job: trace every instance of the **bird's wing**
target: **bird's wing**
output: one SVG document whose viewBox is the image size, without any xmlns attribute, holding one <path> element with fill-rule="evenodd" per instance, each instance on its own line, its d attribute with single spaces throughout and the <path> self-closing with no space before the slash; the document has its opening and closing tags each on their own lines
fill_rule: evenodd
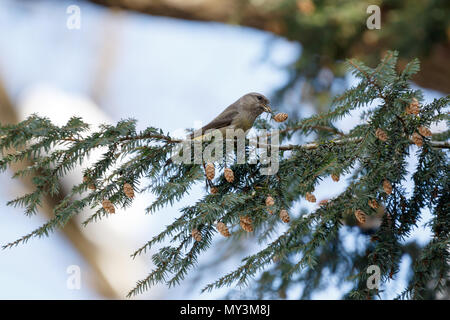
<svg viewBox="0 0 450 320">
<path fill-rule="evenodd" d="M 194 135 L 198 136 L 201 135 L 205 133 L 205 131 L 215 129 L 220 129 L 231 125 L 233 121 L 238 114 L 239 113 L 238 108 L 236 104 L 233 104 L 228 107 L 225 110 L 209 123 L 203 127 L 199 130 L 196 130 L 195 133 L 190 135 L 191 139 Z"/>
</svg>

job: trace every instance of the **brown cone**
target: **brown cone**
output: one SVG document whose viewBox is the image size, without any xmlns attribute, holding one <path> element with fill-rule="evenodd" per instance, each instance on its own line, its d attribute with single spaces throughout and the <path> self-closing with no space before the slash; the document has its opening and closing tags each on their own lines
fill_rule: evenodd
<svg viewBox="0 0 450 320">
<path fill-rule="evenodd" d="M 201 241 L 202 239 L 201 233 L 196 229 L 193 229 L 191 233 L 193 238 L 197 241 Z"/>
<path fill-rule="evenodd" d="M 362 210 L 358 209 L 359 210 L 356 210 L 354 214 L 355 214 L 355 216 L 359 223 L 364 224 L 366 221 L 366 215 Z"/>
<path fill-rule="evenodd" d="M 91 182 L 91 178 L 89 176 L 85 175 L 84 177 L 83 175 L 83 183 Z M 93 190 L 97 189 L 96 188 L 95 184 L 93 183 L 89 183 L 88 185 L 88 189 Z"/>
<path fill-rule="evenodd" d="M 105 210 L 109 213 L 114 214 L 115 212 L 115 208 L 111 201 L 106 199 L 102 201 L 102 205 Z"/>
<path fill-rule="evenodd" d="M 287 211 L 287 210 L 282 209 L 284 210 L 281 210 L 280 213 L 280 217 L 283 222 L 288 223 L 290 222 L 290 217 Z"/>
<path fill-rule="evenodd" d="M 340 180 L 340 176 L 337 174 L 332 174 L 331 177 L 333 181 L 338 182 Z"/>
<path fill-rule="evenodd" d="M 422 147 L 423 145 L 423 139 L 421 135 L 416 132 L 414 132 L 411 138 L 414 143 L 415 144 L 419 147 Z"/>
<path fill-rule="evenodd" d="M 240 225 L 244 231 L 245 230 L 247 232 L 253 232 L 254 230 L 252 224 L 246 223 L 244 221 L 240 221 Z"/>
<path fill-rule="evenodd" d="M 305 197 L 307 201 L 314 203 L 316 202 L 316 197 L 312 194 L 308 192 L 307 192 Z"/>
<path fill-rule="evenodd" d="M 213 180 L 215 176 L 215 168 L 213 163 L 207 163 L 205 170 L 206 176 L 208 180 Z"/>
<path fill-rule="evenodd" d="M 218 188 L 216 187 L 211 187 L 210 189 L 210 193 L 213 194 L 217 194 L 218 192 Z"/>
<path fill-rule="evenodd" d="M 273 206 L 275 203 L 274 199 L 269 195 L 269 197 L 268 195 L 265 202 L 266 206 Z"/>
<path fill-rule="evenodd" d="M 124 194 L 128 197 L 128 198 L 133 199 L 134 197 L 135 196 L 133 187 L 128 183 L 125 183 L 123 187 Z"/>
<path fill-rule="evenodd" d="M 252 224 L 253 222 L 251 217 L 247 216 L 240 216 L 240 221 L 245 223 L 248 224 Z"/>
<path fill-rule="evenodd" d="M 246 216 L 240 216 L 240 225 L 242 228 L 244 230 L 248 232 L 253 232 L 253 228 L 252 224 L 253 222 L 251 218 L 252 217 Z"/>
<path fill-rule="evenodd" d="M 407 106 L 406 111 L 407 114 L 411 114 L 418 115 L 420 112 L 420 106 L 418 100 L 415 98 L 413 98 L 410 104 Z"/>
<path fill-rule="evenodd" d="M 226 237 L 230 237 L 230 235 L 229 231 L 227 227 L 223 222 L 219 222 L 217 225 L 217 229 L 222 235 Z"/>
<path fill-rule="evenodd" d="M 392 187 L 391 183 L 387 180 L 385 179 L 383 182 L 383 188 L 386 194 L 387 193 L 389 196 L 392 192 Z"/>
<path fill-rule="evenodd" d="M 432 136 L 432 133 L 429 128 L 422 126 L 418 128 L 419 133 L 423 136 L 426 137 Z"/>
<path fill-rule="evenodd" d="M 228 168 L 225 168 L 224 171 L 224 176 L 226 180 L 230 183 L 232 183 L 234 180 L 234 174 L 232 170 Z"/>
<path fill-rule="evenodd" d="M 385 131 L 384 131 L 380 128 L 378 128 L 375 133 L 376 137 L 380 140 L 384 142 L 387 141 L 388 137 Z"/>
<path fill-rule="evenodd" d="M 368 199 L 368 204 L 371 208 L 375 209 L 379 208 L 379 205 L 375 199 L 370 199 L 369 201 Z"/>
<path fill-rule="evenodd" d="M 274 116 L 274 120 L 278 122 L 283 122 L 287 120 L 288 116 L 288 114 L 286 113 L 279 113 Z"/>
</svg>

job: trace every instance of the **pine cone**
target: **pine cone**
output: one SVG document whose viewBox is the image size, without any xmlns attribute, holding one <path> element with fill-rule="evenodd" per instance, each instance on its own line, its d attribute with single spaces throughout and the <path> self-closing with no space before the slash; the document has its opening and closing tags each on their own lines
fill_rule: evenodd
<svg viewBox="0 0 450 320">
<path fill-rule="evenodd" d="M 380 140 L 384 142 L 387 141 L 388 137 L 385 131 L 384 131 L 380 128 L 378 128 L 375 133 L 376 137 Z"/>
<path fill-rule="evenodd" d="M 375 199 L 370 199 L 369 201 L 368 199 L 368 204 L 371 208 L 376 209 L 380 208 L 379 207 L 379 205 Z"/>
<path fill-rule="evenodd" d="M 423 136 L 426 137 L 432 136 L 432 133 L 429 128 L 422 126 L 418 128 L 419 133 Z"/>
<path fill-rule="evenodd" d="M 226 237 L 230 237 L 230 235 L 229 231 L 227 227 L 223 222 L 219 222 L 217 225 L 217 229 L 222 235 Z"/>
<path fill-rule="evenodd" d="M 247 232 L 253 232 L 254 230 L 252 224 L 245 223 L 244 221 L 240 221 L 240 225 L 244 231 L 245 230 Z"/>
<path fill-rule="evenodd" d="M 115 213 L 115 209 L 114 206 L 110 200 L 105 199 L 105 200 L 102 201 L 102 205 L 105 210 L 109 213 L 113 214 Z"/>
<path fill-rule="evenodd" d="M 244 230 L 248 232 L 253 232 L 253 228 L 252 224 L 253 222 L 251 218 L 252 217 L 246 216 L 240 216 L 240 225 L 242 228 Z"/>
<path fill-rule="evenodd" d="M 339 174 L 332 174 L 331 177 L 333 181 L 337 182 L 341 179 L 340 178 Z"/>
<path fill-rule="evenodd" d="M 224 176 L 226 180 L 230 183 L 232 183 L 234 180 L 234 174 L 232 170 L 228 168 L 225 168 L 224 171 Z"/>
<path fill-rule="evenodd" d="M 124 194 L 128 197 L 128 198 L 133 199 L 134 197 L 135 196 L 133 187 L 128 183 L 125 183 L 123 187 Z"/>
<path fill-rule="evenodd" d="M 288 119 L 288 114 L 286 113 L 279 113 L 274 116 L 274 120 L 278 122 L 282 122 L 286 121 L 287 117 Z"/>
<path fill-rule="evenodd" d="M 413 98 L 410 104 L 407 106 L 406 111 L 407 114 L 413 114 L 418 115 L 420 112 L 420 106 L 418 100 L 415 98 Z"/>
<path fill-rule="evenodd" d="M 392 192 L 392 187 L 391 183 L 387 180 L 385 179 L 383 182 L 383 188 L 386 194 L 390 195 Z"/>
<path fill-rule="evenodd" d="M 290 217 L 287 211 L 287 210 L 282 209 L 284 210 L 281 210 L 280 213 L 280 217 L 283 222 L 288 223 L 290 222 Z"/>
<path fill-rule="evenodd" d="M 246 216 L 240 216 L 240 221 L 245 223 L 248 224 L 252 224 L 253 222 L 251 218 L 252 217 Z"/>
<path fill-rule="evenodd" d="M 328 202 L 328 200 L 326 199 L 322 200 L 317 204 L 320 206 L 326 205 Z"/>
<path fill-rule="evenodd" d="M 201 241 L 202 239 L 201 233 L 196 229 L 193 229 L 191 233 L 193 238 L 197 241 Z"/>
<path fill-rule="evenodd" d="M 269 197 L 268 195 L 265 202 L 266 206 L 273 206 L 275 203 L 274 199 L 269 195 Z"/>
<path fill-rule="evenodd" d="M 307 192 L 305 197 L 307 201 L 312 202 L 310 203 L 315 203 L 316 201 L 316 197 L 312 194 L 309 192 Z"/>
<path fill-rule="evenodd" d="M 359 209 L 355 211 L 355 214 L 354 212 L 356 218 L 359 223 L 364 224 L 365 224 L 366 220 L 366 214 L 361 210 Z"/>
<path fill-rule="evenodd" d="M 84 177 L 83 175 L 83 183 L 91 182 L 91 178 L 89 176 L 85 175 Z M 97 189 L 96 188 L 95 184 L 93 183 L 89 183 L 88 185 L 88 189 L 93 190 Z"/>
<path fill-rule="evenodd" d="M 419 146 L 417 147 L 422 147 L 423 145 L 423 139 L 421 135 L 416 132 L 414 132 L 411 138 L 415 145 Z"/>
<path fill-rule="evenodd" d="M 210 189 L 210 193 L 213 194 L 217 194 L 218 192 L 218 188 L 216 187 L 211 187 Z"/>
<path fill-rule="evenodd" d="M 213 180 L 215 175 L 215 168 L 213 163 L 207 163 L 205 170 L 206 176 L 208 180 Z"/>
</svg>

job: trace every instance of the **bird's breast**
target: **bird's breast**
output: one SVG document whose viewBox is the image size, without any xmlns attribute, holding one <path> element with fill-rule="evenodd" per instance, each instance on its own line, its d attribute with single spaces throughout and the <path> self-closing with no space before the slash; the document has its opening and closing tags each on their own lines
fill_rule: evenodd
<svg viewBox="0 0 450 320">
<path fill-rule="evenodd" d="M 241 114 L 235 118 L 233 122 L 234 127 L 238 129 L 243 129 L 241 130 L 246 131 L 248 130 L 253 126 L 254 120 L 255 120 L 253 116 L 245 114 Z"/>
</svg>

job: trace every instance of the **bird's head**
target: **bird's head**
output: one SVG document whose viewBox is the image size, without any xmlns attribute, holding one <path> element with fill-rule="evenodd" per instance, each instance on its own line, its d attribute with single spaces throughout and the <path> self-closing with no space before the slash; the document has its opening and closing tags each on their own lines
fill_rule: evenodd
<svg viewBox="0 0 450 320">
<path fill-rule="evenodd" d="M 241 102 L 244 107 L 249 108 L 254 112 L 258 114 L 258 115 L 264 112 L 272 113 L 269 100 L 263 95 L 259 93 L 248 93 L 241 98 Z"/>
</svg>

